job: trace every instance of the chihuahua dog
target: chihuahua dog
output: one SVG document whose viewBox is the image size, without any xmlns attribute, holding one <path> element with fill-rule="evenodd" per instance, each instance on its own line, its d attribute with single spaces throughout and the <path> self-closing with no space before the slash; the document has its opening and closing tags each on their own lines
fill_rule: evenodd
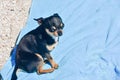
<svg viewBox="0 0 120 80">
<path fill-rule="evenodd" d="M 61 17 L 56 13 L 57 14 L 53 14 L 53 15 L 46 18 L 43 18 L 33 19 L 38 22 L 39 26 L 35 29 L 31 31 L 24 36 L 23 37 L 20 41 L 18 45 L 17 44 L 17 49 L 15 58 L 15 62 L 16 64 L 12 75 L 12 79 L 10 80 L 16 80 L 17 78 L 17 77 L 16 73 L 18 69 L 21 69 L 29 73 L 31 73 L 35 71 L 39 74 L 48 73 L 52 72 L 56 69 L 58 68 L 58 64 L 55 62 L 50 54 L 50 53 L 55 47 L 58 43 L 59 39 L 59 36 L 62 36 L 63 32 L 64 24 L 62 21 Z M 43 69 L 44 60 L 47 59 L 47 62 L 48 60 L 51 66 L 51 68 L 49 69 Z"/>
</svg>

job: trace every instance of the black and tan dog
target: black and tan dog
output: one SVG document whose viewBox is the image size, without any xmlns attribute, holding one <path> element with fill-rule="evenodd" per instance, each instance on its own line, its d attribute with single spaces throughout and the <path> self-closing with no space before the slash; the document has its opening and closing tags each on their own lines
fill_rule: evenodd
<svg viewBox="0 0 120 80">
<path fill-rule="evenodd" d="M 38 27 L 34 30 L 31 31 L 24 36 L 19 43 L 17 47 L 16 55 L 15 59 L 16 63 L 12 76 L 12 79 L 10 80 L 16 80 L 17 78 L 16 73 L 18 69 L 21 69 L 29 73 L 31 73 L 35 71 L 39 74 L 53 72 L 55 68 L 56 69 L 58 68 L 58 64 L 54 61 L 50 54 L 50 53 L 55 47 L 58 43 L 59 37 L 60 36 L 63 34 L 63 30 L 62 32 L 64 26 L 64 22 L 63 24 L 61 17 L 57 14 L 55 14 L 49 17 L 45 18 L 33 19 L 35 20 L 39 23 L 39 27 Z M 51 68 L 49 69 L 43 69 L 44 59 L 46 58 L 48 60 L 51 65 Z"/>
</svg>

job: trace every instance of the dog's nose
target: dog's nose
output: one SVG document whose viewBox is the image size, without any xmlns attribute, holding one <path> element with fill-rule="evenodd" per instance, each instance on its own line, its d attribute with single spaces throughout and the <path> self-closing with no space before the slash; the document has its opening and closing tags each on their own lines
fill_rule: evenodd
<svg viewBox="0 0 120 80">
<path fill-rule="evenodd" d="M 63 32 L 62 34 L 62 31 L 58 31 L 58 36 L 62 36 Z"/>
</svg>

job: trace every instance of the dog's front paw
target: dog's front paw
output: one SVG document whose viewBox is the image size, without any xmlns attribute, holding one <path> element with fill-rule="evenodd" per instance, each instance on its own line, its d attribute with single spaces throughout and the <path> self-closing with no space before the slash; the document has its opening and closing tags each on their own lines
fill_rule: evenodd
<svg viewBox="0 0 120 80">
<path fill-rule="evenodd" d="M 59 65 L 57 64 L 56 63 L 54 68 L 57 69 L 58 69 Z"/>
<path fill-rule="evenodd" d="M 53 68 L 58 69 L 59 65 L 55 63 L 53 67 Z"/>
</svg>

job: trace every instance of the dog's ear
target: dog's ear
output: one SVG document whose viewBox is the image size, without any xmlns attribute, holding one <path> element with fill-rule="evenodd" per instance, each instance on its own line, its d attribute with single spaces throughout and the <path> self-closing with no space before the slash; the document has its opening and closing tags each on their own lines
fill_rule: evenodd
<svg viewBox="0 0 120 80">
<path fill-rule="evenodd" d="M 35 19 L 34 17 L 34 20 L 38 22 L 39 26 L 40 25 L 43 23 L 44 19 L 42 16 L 41 18 Z"/>
<path fill-rule="evenodd" d="M 59 16 L 58 13 L 55 13 L 54 16 L 58 17 Z"/>
</svg>

